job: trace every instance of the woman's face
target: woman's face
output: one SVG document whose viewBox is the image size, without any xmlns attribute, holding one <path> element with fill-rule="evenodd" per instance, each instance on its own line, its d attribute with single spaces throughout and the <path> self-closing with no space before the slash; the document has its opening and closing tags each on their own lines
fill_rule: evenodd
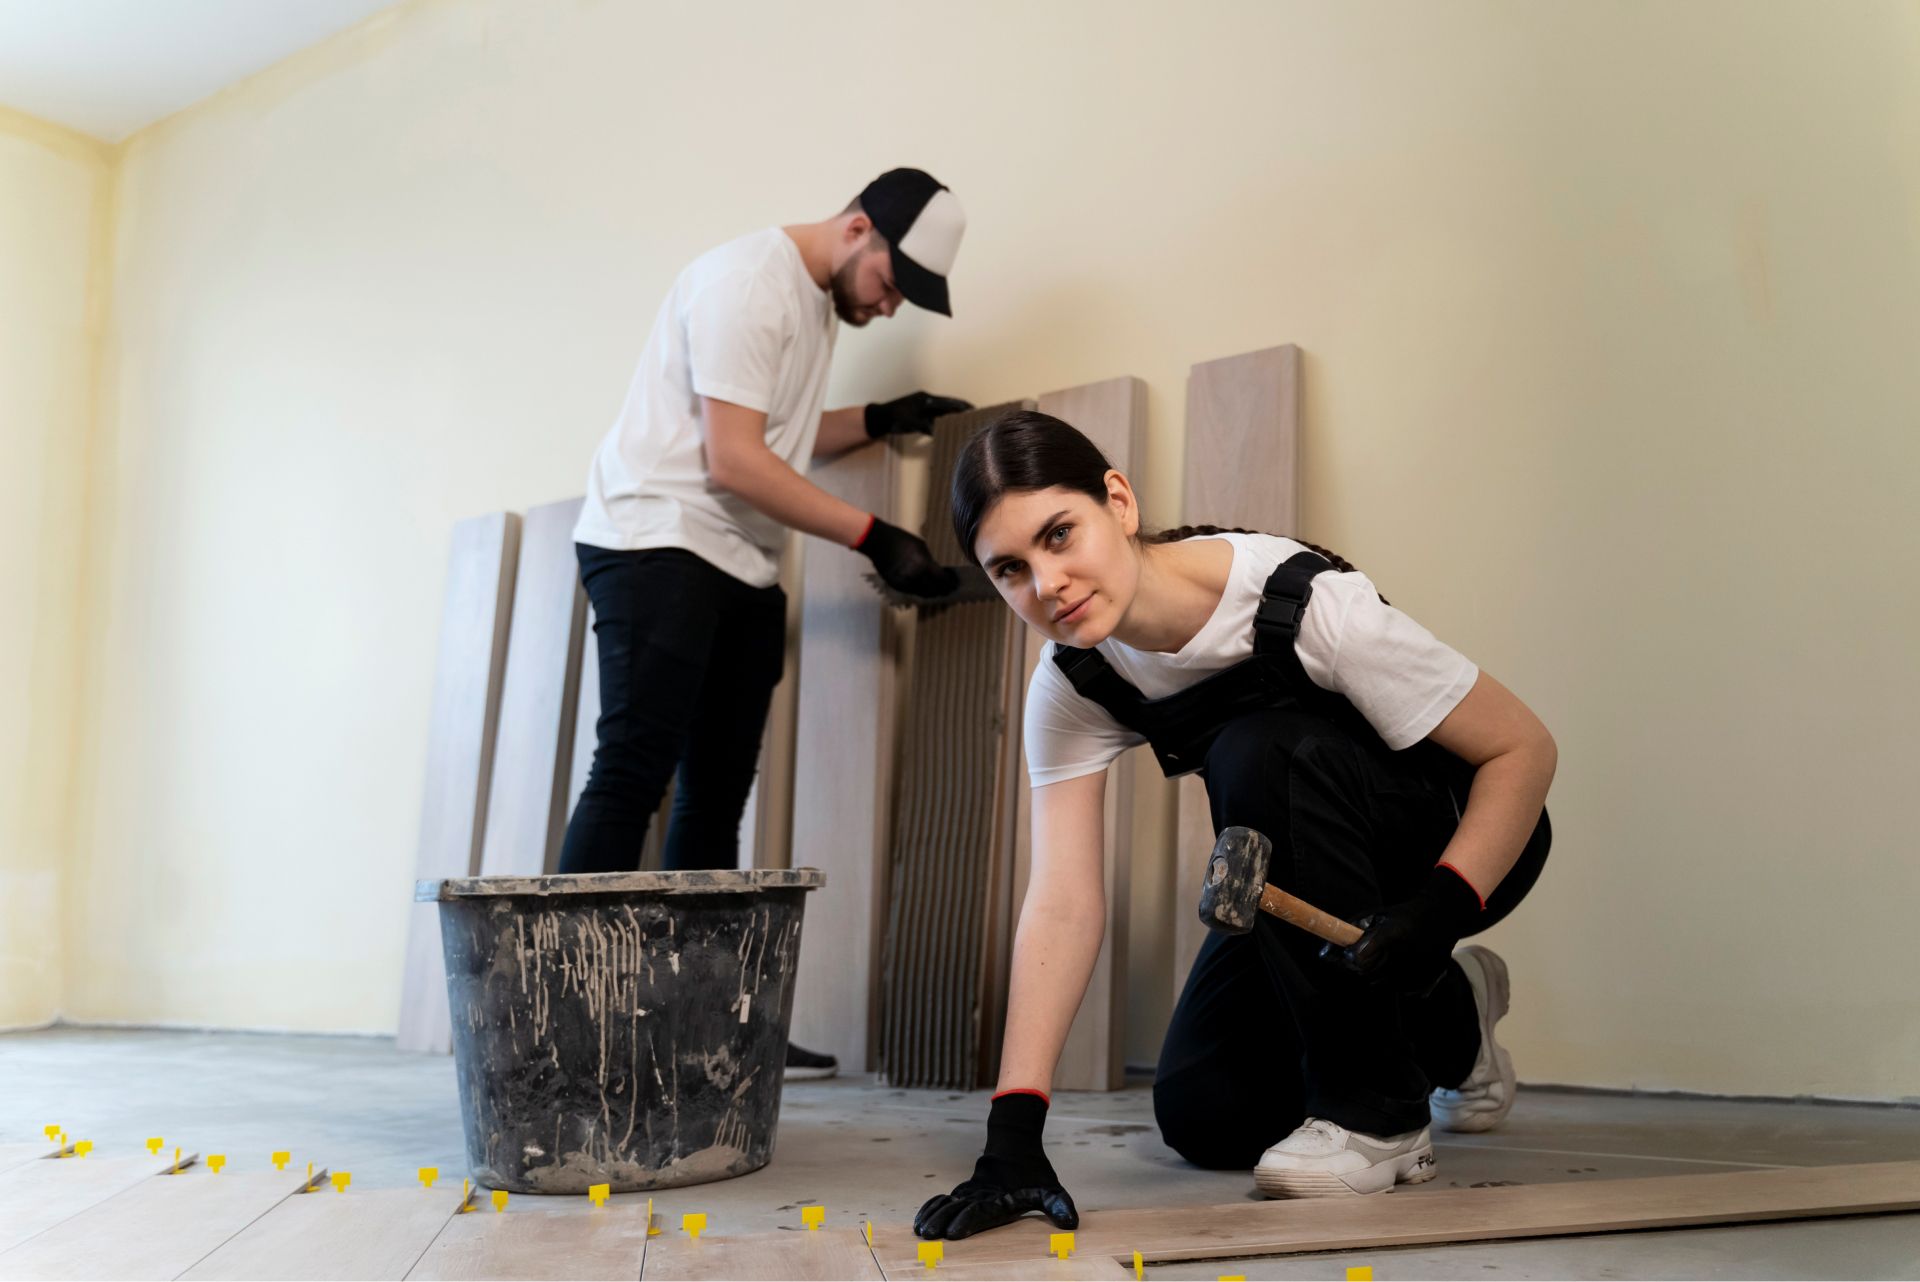
<svg viewBox="0 0 1920 1282">
<path fill-rule="evenodd" d="M 1106 473 L 1107 499 L 1104 503 L 1078 491 L 1061 488 L 1007 493 L 989 510 L 976 532 L 974 552 L 1001 594 L 1018 616 L 1048 639 L 1078 648 L 1090 648 L 1110 635 L 1131 604 L 1138 583 L 1139 555 L 1130 538 L 1139 528 L 1137 508 L 1129 484 L 1119 472 Z"/>
</svg>

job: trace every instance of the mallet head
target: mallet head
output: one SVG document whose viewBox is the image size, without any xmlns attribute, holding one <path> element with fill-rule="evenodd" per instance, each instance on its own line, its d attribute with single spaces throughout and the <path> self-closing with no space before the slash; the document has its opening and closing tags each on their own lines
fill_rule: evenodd
<svg viewBox="0 0 1920 1282">
<path fill-rule="evenodd" d="M 1209 862 L 1199 902 L 1198 913 L 1205 926 L 1231 934 L 1244 934 L 1252 929 L 1257 919 L 1273 845 L 1265 835 L 1249 828 L 1234 826 L 1221 831 Z"/>
</svg>

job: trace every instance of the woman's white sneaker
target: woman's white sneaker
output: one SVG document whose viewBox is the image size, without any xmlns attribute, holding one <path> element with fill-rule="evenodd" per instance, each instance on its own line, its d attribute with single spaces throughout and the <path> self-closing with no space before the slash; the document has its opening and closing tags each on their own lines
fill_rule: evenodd
<svg viewBox="0 0 1920 1282">
<path fill-rule="evenodd" d="M 1309 1118 L 1288 1137 L 1266 1151 L 1253 1173 L 1258 1191 L 1269 1197 L 1327 1197 L 1387 1192 L 1397 1183 L 1421 1183 L 1434 1177 L 1433 1148 L 1427 1128 L 1384 1139 L 1351 1131 L 1325 1119 Z"/>
<path fill-rule="evenodd" d="M 1509 1053 L 1495 1040 L 1495 1025 L 1508 1011 L 1510 988 L 1507 966 L 1499 956 L 1483 946 L 1471 945 L 1458 950 L 1453 956 L 1465 973 L 1474 993 L 1480 1028 L 1480 1048 L 1468 1077 L 1457 1088 L 1432 1090 L 1429 1102 L 1434 1126 L 1449 1132 L 1483 1132 L 1497 1125 L 1511 1109 L 1516 1095 L 1516 1076 Z"/>
</svg>

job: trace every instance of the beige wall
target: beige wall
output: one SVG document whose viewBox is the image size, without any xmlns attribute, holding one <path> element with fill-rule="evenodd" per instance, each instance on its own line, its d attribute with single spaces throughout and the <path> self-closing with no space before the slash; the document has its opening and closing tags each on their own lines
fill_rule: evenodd
<svg viewBox="0 0 1920 1282">
<path fill-rule="evenodd" d="M 1303 4 L 639 5 L 420 1 L 133 138 L 122 159 L 109 472 L 102 470 L 102 603 L 69 948 L 69 1010 L 80 1018 L 380 1030 L 393 1020 L 446 530 L 457 517 L 575 494 L 671 276 L 701 249 L 756 225 L 828 214 L 882 166 L 920 163 L 953 184 L 972 216 L 951 323 L 918 314 L 842 338 L 834 391 L 844 401 L 925 385 L 985 402 L 1132 372 L 1153 389 L 1146 500 L 1164 522 L 1178 516 L 1183 376 L 1192 361 L 1290 340 L 1306 350 L 1305 534 L 1346 552 L 1396 600 L 1531 700 L 1560 737 L 1559 850 L 1531 905 L 1494 937 L 1515 963 L 1514 1053 L 1527 1080 L 1716 1091 L 1920 1095 L 1920 1013 L 1907 920 L 1920 880 L 1906 795 L 1920 751 L 1914 405 L 1920 404 L 1920 11 L 1904 4 Z M 1138 876 L 1138 938 L 1165 947 L 1165 836 Z M 1169 999 L 1157 958 L 1136 982 L 1134 1058 L 1149 1059 Z"/>
<path fill-rule="evenodd" d="M 59 1011 L 62 983 L 62 887 L 74 854 L 70 794 L 79 725 L 84 563 L 88 526 L 84 515 L 100 324 L 105 304 L 104 236 L 110 209 L 111 161 L 107 147 L 57 127 L 0 108 L 0 602 L 0 1028 L 46 1023 Z"/>
</svg>

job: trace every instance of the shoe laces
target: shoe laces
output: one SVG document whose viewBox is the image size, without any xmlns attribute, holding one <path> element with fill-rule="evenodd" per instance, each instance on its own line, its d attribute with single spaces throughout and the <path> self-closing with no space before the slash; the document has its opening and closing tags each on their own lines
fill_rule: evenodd
<svg viewBox="0 0 1920 1282">
<path fill-rule="evenodd" d="M 1330 1143 L 1337 1144 L 1344 1143 L 1345 1137 L 1344 1129 L 1328 1120 L 1319 1118 L 1306 1118 L 1300 1129 L 1313 1132 Z"/>
</svg>

